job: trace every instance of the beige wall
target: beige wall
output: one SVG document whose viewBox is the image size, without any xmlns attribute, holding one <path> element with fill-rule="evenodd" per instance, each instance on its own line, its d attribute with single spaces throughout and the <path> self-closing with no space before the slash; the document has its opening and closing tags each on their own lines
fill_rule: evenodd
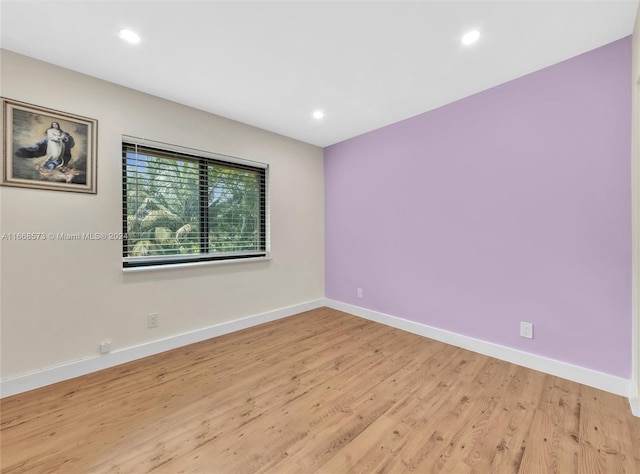
<svg viewBox="0 0 640 474">
<path fill-rule="evenodd" d="M 633 278 L 632 282 L 633 286 L 633 326 L 632 330 L 634 339 L 633 347 L 634 367 L 632 379 L 632 402 L 635 403 L 636 415 L 640 417 L 640 11 L 639 9 L 636 19 L 633 37 L 632 55 L 632 84 L 633 90 L 632 101 L 632 222 L 633 236 L 632 240 L 633 250 Z"/>
<path fill-rule="evenodd" d="M 58 241 L 32 242 L 0 241 L 1 281 L 1 377 L 5 379 L 97 355 L 100 342 L 111 339 L 114 351 L 244 317 L 322 298 L 324 294 L 324 240 L 323 149 L 115 85 L 6 51 L 1 51 L 0 96 L 98 119 L 98 194 L 94 195 L 0 187 L 0 232 L 119 232 L 121 228 L 121 138 L 123 134 L 269 163 L 270 169 L 271 244 L 272 260 L 265 262 L 245 262 L 203 266 L 195 268 L 157 270 L 124 274 L 121 269 L 121 241 Z M 158 311 L 161 325 L 152 331 L 146 327 L 146 314 Z"/>
</svg>

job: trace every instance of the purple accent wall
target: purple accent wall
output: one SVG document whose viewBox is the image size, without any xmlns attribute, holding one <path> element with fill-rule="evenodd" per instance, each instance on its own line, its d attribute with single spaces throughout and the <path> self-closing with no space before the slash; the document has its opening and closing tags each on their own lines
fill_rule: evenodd
<svg viewBox="0 0 640 474">
<path fill-rule="evenodd" d="M 631 226 L 630 215 L 631 71 L 631 37 L 626 38 L 435 110 L 328 147 L 325 151 L 326 247 L 326 296 L 332 299 L 625 378 L 631 376 Z M 519 321 L 534 322 L 534 340 L 519 337 Z M 364 290 L 362 299 L 356 298 L 357 287 Z"/>
</svg>

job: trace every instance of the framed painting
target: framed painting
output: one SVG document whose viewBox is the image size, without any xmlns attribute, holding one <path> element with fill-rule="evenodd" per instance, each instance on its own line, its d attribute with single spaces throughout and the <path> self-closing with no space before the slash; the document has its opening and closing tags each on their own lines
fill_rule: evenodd
<svg viewBox="0 0 640 474">
<path fill-rule="evenodd" d="M 3 136 L 2 185 L 40 189 L 89 193 L 96 193 L 97 130 L 97 120 L 68 113 L 36 106 L 3 98 Z"/>
</svg>

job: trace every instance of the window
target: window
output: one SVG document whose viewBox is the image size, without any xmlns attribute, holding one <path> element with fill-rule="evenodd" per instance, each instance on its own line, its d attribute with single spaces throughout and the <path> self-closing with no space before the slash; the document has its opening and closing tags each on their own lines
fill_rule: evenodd
<svg viewBox="0 0 640 474">
<path fill-rule="evenodd" d="M 266 201 L 267 165 L 124 136 L 122 148 L 123 196 L 123 267 L 133 267 L 263 257 L 267 257 L 267 206 Z"/>
</svg>

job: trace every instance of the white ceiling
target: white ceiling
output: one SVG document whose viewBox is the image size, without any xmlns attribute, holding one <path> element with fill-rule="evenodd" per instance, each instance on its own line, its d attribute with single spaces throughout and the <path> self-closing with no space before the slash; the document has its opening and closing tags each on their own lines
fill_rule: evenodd
<svg viewBox="0 0 640 474">
<path fill-rule="evenodd" d="M 639 0 L 507 1 L 284 1 L 118 1 L 2 0 L 0 5 L 1 43 L 3 48 L 316 145 L 326 146 L 435 108 L 611 42 L 631 34 Z M 135 29 L 143 39 L 138 45 L 125 44 L 117 36 L 122 27 Z M 479 43 L 463 48 L 460 37 L 471 28 L 483 33 Z M 312 111 L 322 109 L 326 115 L 320 122 L 311 117 Z"/>
</svg>

